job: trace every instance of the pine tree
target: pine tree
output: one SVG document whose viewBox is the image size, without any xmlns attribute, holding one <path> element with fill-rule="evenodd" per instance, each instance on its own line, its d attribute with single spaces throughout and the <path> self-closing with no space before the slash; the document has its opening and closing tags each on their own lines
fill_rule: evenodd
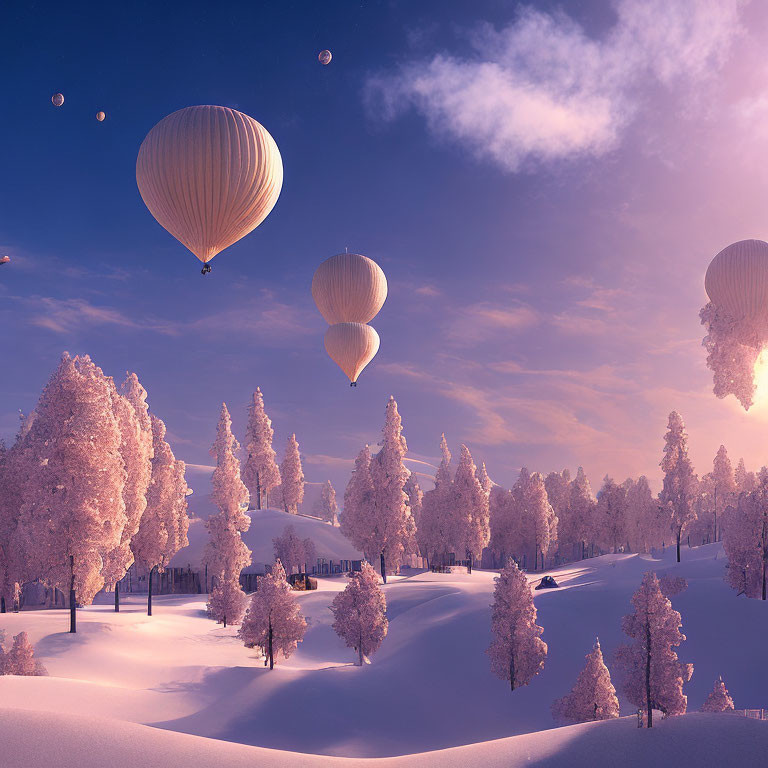
<svg viewBox="0 0 768 768">
<path fill-rule="evenodd" d="M 557 537 L 557 520 L 548 499 L 543 479 L 539 473 L 530 473 L 524 466 L 520 471 L 520 475 L 512 491 L 514 501 L 519 509 L 519 513 L 524 532 L 524 537 L 526 549 L 532 550 L 534 566 L 534 571 L 538 569 L 539 557 L 543 569 L 546 556 Z"/>
<path fill-rule="evenodd" d="M 591 652 L 586 655 L 586 662 L 571 692 L 564 697 L 555 701 L 552 707 L 553 716 L 558 720 L 573 723 L 578 723 L 610 719 L 619 717 L 619 704 L 609 671 L 605 664 L 598 638 Z"/>
<path fill-rule="evenodd" d="M 370 448 L 366 445 L 360 452 L 356 458 L 354 468 L 344 494 L 344 506 L 340 524 L 341 533 L 353 543 L 356 547 L 360 548 L 368 542 L 365 527 L 373 514 L 373 485 L 370 471 L 371 459 Z"/>
<path fill-rule="evenodd" d="M 477 471 L 477 478 L 487 498 L 490 494 L 493 484 L 487 472 L 485 462 L 482 462 Z"/>
<path fill-rule="evenodd" d="M 280 466 L 281 483 L 283 503 L 285 511 L 294 514 L 298 514 L 298 506 L 302 503 L 304 495 L 304 477 L 299 450 L 299 445 L 294 434 L 288 438 L 285 456 Z"/>
<path fill-rule="evenodd" d="M 489 499 L 477 477 L 475 464 L 467 447 L 462 444 L 459 461 L 451 488 L 450 509 L 454 524 L 454 532 L 452 538 L 458 551 L 466 554 L 471 572 L 472 561 L 479 558 L 484 547 L 488 545 L 490 537 L 489 518 Z"/>
<path fill-rule="evenodd" d="M 721 676 L 719 676 L 714 685 L 713 691 L 708 696 L 704 704 L 700 710 L 704 712 L 725 712 L 734 710 L 734 703 L 732 698 L 729 693 Z"/>
<path fill-rule="evenodd" d="M 579 547 L 581 560 L 586 557 L 587 547 L 594 539 L 596 508 L 596 501 L 589 481 L 582 467 L 578 467 L 576 476 L 570 485 L 568 507 L 565 523 L 559 527 L 559 537 L 567 541 L 571 541 Z"/>
<path fill-rule="evenodd" d="M 695 520 L 695 504 L 698 493 L 698 479 L 694 472 L 692 464 L 688 456 L 687 435 L 682 418 L 676 410 L 669 414 L 668 431 L 665 437 L 664 456 L 660 464 L 664 473 L 663 488 L 659 498 L 669 515 L 677 546 L 677 562 L 680 562 L 680 547 L 682 535 L 686 527 Z"/>
<path fill-rule="evenodd" d="M 411 472 L 406 481 L 404 488 L 407 498 L 408 511 L 404 541 L 404 554 L 410 559 L 411 554 L 415 556 L 420 555 L 420 548 L 418 538 L 418 532 L 422 507 L 423 495 L 417 479 L 415 473 Z"/>
<path fill-rule="evenodd" d="M 239 634 L 247 647 L 261 647 L 265 655 L 265 663 L 273 669 L 276 657 L 280 655 L 287 658 L 291 655 L 303 638 L 307 625 L 296 599 L 286 579 L 285 571 L 278 559 L 272 568 L 271 572 L 259 580 L 258 589 L 252 596 L 248 609 L 242 623 Z"/>
<path fill-rule="evenodd" d="M 336 500 L 336 493 L 329 479 L 322 487 L 320 502 L 320 515 L 323 520 L 330 523 L 334 526 L 338 526 L 338 506 Z"/>
<path fill-rule="evenodd" d="M 281 482 L 280 474 L 272 444 L 274 433 L 271 422 L 264 409 L 263 396 L 258 387 L 248 410 L 248 422 L 246 430 L 245 445 L 247 457 L 243 471 L 243 480 L 249 491 L 251 503 L 255 502 L 257 509 L 261 509 L 263 501 L 272 489 L 276 488 Z"/>
<path fill-rule="evenodd" d="M 345 590 L 337 594 L 330 607 L 334 617 L 333 629 L 345 642 L 347 646 L 357 650 L 360 665 L 378 649 L 387 633 L 388 625 L 386 614 L 386 600 L 383 592 L 379 587 L 377 574 L 368 562 L 363 561 L 361 572 L 353 574 Z"/>
<path fill-rule="evenodd" d="M 616 484 L 612 478 L 606 476 L 602 487 L 598 494 L 595 515 L 595 528 L 593 534 L 593 541 L 606 551 L 618 552 L 622 544 L 627 541 L 626 508 L 626 488 Z"/>
<path fill-rule="evenodd" d="M 642 476 L 636 481 L 629 480 L 624 483 L 625 490 L 626 532 L 631 551 L 648 553 L 652 547 L 660 546 L 663 542 L 663 523 L 658 502 L 653 496 L 646 476 Z"/>
<path fill-rule="evenodd" d="M 681 622 L 680 614 L 672 608 L 670 601 L 663 595 L 656 573 L 649 572 L 644 575 L 641 585 L 632 598 L 634 613 L 625 616 L 622 622 L 622 629 L 632 642 L 619 647 L 616 654 L 617 663 L 623 668 L 625 677 L 623 686 L 624 694 L 631 703 L 644 711 L 646 715 L 647 727 L 652 727 L 653 721 L 652 716 L 654 707 L 667 715 L 678 715 L 686 713 L 687 698 L 682 692 L 683 684 L 689 681 L 693 671 L 693 665 L 679 662 L 674 647 L 679 646 L 687 638 L 680 632 Z"/>
<path fill-rule="evenodd" d="M 451 457 L 444 434 L 441 437 L 441 453 L 442 457 L 435 476 L 435 487 L 423 494 L 416 535 L 419 549 L 430 563 L 443 565 L 452 542 L 450 541 L 451 531 L 449 509 L 452 482 Z"/>
<path fill-rule="evenodd" d="M 734 474 L 734 478 L 737 494 L 751 492 L 756 489 L 757 483 L 755 473 L 746 470 L 744 459 L 742 457 L 738 463 Z"/>
<path fill-rule="evenodd" d="M 210 536 L 204 555 L 204 561 L 215 580 L 213 590 L 208 603 L 208 612 L 217 622 L 236 624 L 240 621 L 245 603 L 245 596 L 240 587 L 240 572 L 251 563 L 251 552 L 242 540 L 241 534 L 250 528 L 250 518 L 244 511 L 248 505 L 249 494 L 240 477 L 240 464 L 237 454 L 240 446 L 231 431 L 231 419 L 227 407 L 223 403 L 217 429 L 217 436 L 210 453 L 217 460 L 212 479 L 213 491 L 210 498 L 218 508 L 218 512 L 211 516 L 206 523 Z M 235 609 L 235 614 L 221 612 L 228 609 Z"/>
<path fill-rule="evenodd" d="M 17 527 L 21 534 L 22 548 L 30 568 L 47 583 L 70 591 L 70 632 L 76 632 L 76 606 L 89 604 L 105 582 L 101 573 L 102 557 L 119 544 L 126 521 L 123 491 L 126 480 L 125 466 L 120 451 L 121 433 L 112 408 L 111 392 L 106 378 L 87 356 L 72 358 L 65 353 L 58 368 L 44 390 L 36 408 L 36 415 L 24 440 L 36 462 L 35 470 L 26 479 Z"/>
<path fill-rule="evenodd" d="M 119 581 L 124 577 L 134 560 L 130 542 L 136 534 L 147 504 L 146 495 L 151 481 L 153 448 L 152 426 L 146 399 L 147 394 L 135 374 L 128 373 L 120 395 L 111 384 L 112 407 L 120 429 L 121 437 L 120 451 L 126 470 L 126 481 L 123 492 L 126 514 L 126 521 L 119 544 L 103 557 L 102 574 L 107 589 L 113 589 L 115 596 L 115 611 L 119 611 Z"/>
<path fill-rule="evenodd" d="M 524 574 L 519 570 L 514 562 L 510 562 L 495 580 L 491 627 L 493 640 L 487 651 L 491 661 L 491 670 L 501 679 L 510 681 L 511 690 L 526 684 L 543 668 L 547 653 L 547 646 L 540 636 L 544 630 L 536 623 L 537 614 L 531 589 Z"/>
<path fill-rule="evenodd" d="M 130 546 L 136 563 L 148 571 L 148 590 L 147 613 L 152 616 L 152 587 L 153 575 L 156 570 L 162 572 L 176 553 L 188 544 L 187 534 L 189 525 L 186 497 L 190 491 L 185 481 L 185 462 L 176 459 L 170 446 L 165 440 L 166 430 L 165 424 L 157 417 L 150 413 L 153 441 L 153 457 L 151 463 L 151 478 L 146 497 L 146 506 L 137 531 L 131 540 Z"/>
<path fill-rule="evenodd" d="M 14 637 L 12 648 L 7 653 L 4 666 L 5 668 L 5 674 L 21 676 L 44 676 L 48 674 L 47 671 L 40 661 L 34 658 L 34 649 L 29 640 L 26 632 L 21 632 Z"/>
<path fill-rule="evenodd" d="M 713 514 L 713 540 L 717 542 L 720 538 L 720 531 L 718 525 L 718 518 L 722 521 L 722 515 L 727 506 L 731 504 L 737 491 L 734 471 L 727 453 L 725 446 L 721 445 L 713 461 L 712 486 L 713 502 L 712 506 Z"/>
<path fill-rule="evenodd" d="M 725 579 L 737 592 L 751 598 L 766 599 L 766 583 L 768 567 L 768 488 L 764 485 L 753 491 L 741 493 L 735 506 L 727 507 L 723 521 L 724 525 L 723 545 L 728 561 L 725 573 Z"/>
<path fill-rule="evenodd" d="M 502 565 L 515 555 L 519 555 L 525 548 L 525 537 L 523 533 L 523 524 L 520 507 L 516 499 L 516 495 L 498 485 L 492 488 L 489 498 L 489 511 L 491 536 L 489 545 L 495 557 L 501 561 Z"/>
<path fill-rule="evenodd" d="M 564 519 L 567 518 L 570 496 L 570 487 L 571 481 L 569 469 L 563 469 L 561 473 L 555 472 L 549 473 L 544 481 L 549 503 L 558 522 L 558 542 L 561 555 L 572 548 L 572 541 L 562 541 L 562 529 L 564 525 Z M 566 559 L 571 559 L 569 551 Z"/>
</svg>

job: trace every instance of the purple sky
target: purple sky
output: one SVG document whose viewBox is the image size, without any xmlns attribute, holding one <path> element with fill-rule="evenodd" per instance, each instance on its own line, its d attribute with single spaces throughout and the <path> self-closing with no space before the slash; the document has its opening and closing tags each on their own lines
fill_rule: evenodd
<svg viewBox="0 0 768 768">
<path fill-rule="evenodd" d="M 727 0 L 579 2 L 534 4 L 435 2 L 327 3 L 322 11 L 273 1 L 257 9 L 193 4 L 181 23 L 172 8 L 109 9 L 87 18 L 36 9 L 2 10 L 3 119 L 0 123 L 0 251 L 13 261 L 0 269 L 0 388 L 0 436 L 13 438 L 19 409 L 30 410 L 61 352 L 88 353 L 111 375 L 136 370 L 181 459 L 206 466 L 221 401 L 227 401 L 241 439 L 249 394 L 260 385 L 275 428 L 279 455 L 290 432 L 298 434 L 308 481 L 332 480 L 341 494 L 355 455 L 365 442 L 376 443 L 390 393 L 398 400 L 412 457 L 434 464 L 442 431 L 455 451 L 464 441 L 498 484 L 511 485 L 521 464 L 542 472 L 583 464 L 596 490 L 602 477 L 647 474 L 658 489 L 662 439 L 669 410 L 679 409 L 689 429 L 694 463 L 704 473 L 721 441 L 753 469 L 768 461 L 768 378 L 751 412 L 712 396 L 698 318 L 706 266 L 717 251 L 734 240 L 768 237 L 768 13 L 762 4 Z M 201 278 L 198 261 L 153 221 L 135 189 L 134 164 L 139 144 L 152 125 L 172 110 L 198 102 L 236 106 L 265 124 L 281 147 L 286 173 L 282 196 L 265 224 L 212 262 L 213 274 Z M 379 354 L 353 390 L 323 350 L 324 325 L 308 290 L 316 264 L 347 246 L 378 260 L 389 278 L 390 297 L 373 324 L 383 340 Z M 335 53 L 331 66 L 321 68 L 314 57 L 325 46 Z M 68 100 L 58 111 L 49 102 L 58 89 Z M 265 33 L 266 47 L 253 43 L 256 26 Z M 102 125 L 92 117 L 99 108 L 109 115 Z M 190 485 L 204 475 L 192 468 Z"/>
</svg>

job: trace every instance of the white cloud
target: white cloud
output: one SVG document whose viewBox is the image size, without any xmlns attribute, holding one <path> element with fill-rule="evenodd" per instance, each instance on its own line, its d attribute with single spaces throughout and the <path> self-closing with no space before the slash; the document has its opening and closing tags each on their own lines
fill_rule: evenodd
<svg viewBox="0 0 768 768">
<path fill-rule="evenodd" d="M 406 63 L 397 73 L 372 76 L 368 81 L 366 95 L 371 107 L 390 120 L 411 107 L 423 115 L 434 135 L 468 146 L 478 157 L 492 161 L 511 172 L 526 164 L 583 156 L 599 156 L 616 147 L 642 101 L 644 88 L 661 85 L 672 90 L 700 82 L 719 70 L 739 29 L 739 12 L 745 0 L 617 0 L 615 24 L 603 39 L 591 39 L 582 27 L 564 13 L 548 14 L 525 7 L 513 22 L 500 29 L 484 24 L 469 37 L 473 52 L 464 58 L 440 52 L 428 60 Z"/>
</svg>

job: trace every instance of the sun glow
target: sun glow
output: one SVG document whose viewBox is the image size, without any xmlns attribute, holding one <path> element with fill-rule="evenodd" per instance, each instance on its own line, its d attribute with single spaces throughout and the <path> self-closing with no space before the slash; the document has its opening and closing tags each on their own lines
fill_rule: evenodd
<svg viewBox="0 0 768 768">
<path fill-rule="evenodd" d="M 764 412 L 768 412 L 768 348 L 761 351 L 755 366 L 754 372 L 756 388 L 753 408 L 757 411 Z"/>
</svg>

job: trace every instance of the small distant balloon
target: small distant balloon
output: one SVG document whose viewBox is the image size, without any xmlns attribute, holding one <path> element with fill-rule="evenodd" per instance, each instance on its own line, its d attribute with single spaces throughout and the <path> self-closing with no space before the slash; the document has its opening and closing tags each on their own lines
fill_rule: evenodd
<svg viewBox="0 0 768 768">
<path fill-rule="evenodd" d="M 318 59 L 321 64 L 325 66 L 331 62 L 332 58 L 332 53 L 327 49 L 320 52 L 318 56 Z"/>
<path fill-rule="evenodd" d="M 10 262 L 10 257 L 6 255 L 0 257 L 0 265 L 5 264 Z"/>
<path fill-rule="evenodd" d="M 52 96 L 52 102 L 54 106 L 59 107 L 63 105 L 64 101 L 64 97 L 62 93 L 57 93 Z"/>
<path fill-rule="evenodd" d="M 106 116 L 105 112 L 101 111 L 97 112 L 96 117 L 97 121 L 102 122 L 105 120 Z"/>
</svg>

